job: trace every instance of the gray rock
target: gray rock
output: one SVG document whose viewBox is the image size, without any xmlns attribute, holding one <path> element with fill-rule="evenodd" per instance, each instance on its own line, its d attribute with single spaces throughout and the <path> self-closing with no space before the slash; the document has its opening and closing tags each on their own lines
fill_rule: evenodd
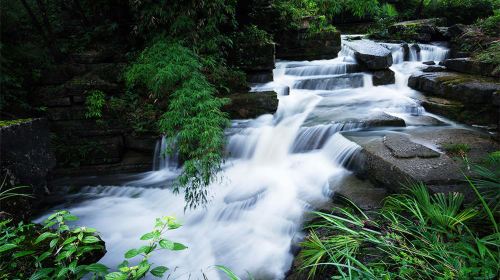
<svg viewBox="0 0 500 280">
<path fill-rule="evenodd" d="M 474 60 L 470 58 L 455 58 L 453 59 L 448 59 L 444 61 L 444 65 L 447 69 L 461 73 L 472 74 L 487 76 L 496 77 L 500 77 L 500 71 L 495 71 L 496 65 L 492 63 L 486 63 Z"/>
<path fill-rule="evenodd" d="M 422 62 L 422 64 L 427 65 L 435 65 L 435 62 L 433 61 L 425 61 L 427 62 Z"/>
<path fill-rule="evenodd" d="M 0 127 L 0 164 L 3 169 L 9 169 L 17 180 L 16 184 L 21 185 L 32 186 L 34 194 L 44 194 L 46 189 L 47 175 L 55 166 L 55 158 L 49 147 L 50 143 L 48 124 L 47 120 L 43 119 L 34 119 L 16 124 Z"/>
<path fill-rule="evenodd" d="M 471 130 L 442 127 L 438 128 L 421 128 L 405 131 L 410 134 L 411 141 L 397 137 L 400 135 L 390 136 L 394 133 L 387 133 L 386 137 L 366 136 L 360 132 L 357 137 L 355 133 L 347 137 L 360 145 L 363 149 L 360 155 L 364 161 L 362 173 L 377 185 L 382 185 L 397 193 L 402 190 L 402 183 L 409 182 L 422 182 L 435 189 L 448 190 L 457 190 L 464 185 L 462 172 L 463 168 L 463 161 L 443 153 L 436 157 L 436 152 L 427 147 L 442 147 L 449 144 L 466 144 L 470 146 L 469 158 L 473 163 L 481 160 L 489 153 L 499 149 L 499 145 L 488 136 Z M 427 149 L 423 149 L 418 152 L 413 152 L 420 149 L 420 143 L 426 143 Z M 409 155 L 414 157 L 405 157 Z"/>
<path fill-rule="evenodd" d="M 321 78 L 310 78 L 297 81 L 293 86 L 294 89 L 323 90 L 334 90 L 350 88 L 355 88 L 362 87 L 364 82 L 363 74 L 347 74 L 333 77 Z"/>
<path fill-rule="evenodd" d="M 384 70 L 381 70 L 372 72 L 373 76 L 372 81 L 374 86 L 384 85 L 393 84 L 395 83 L 395 74 L 392 70 L 388 69 Z"/>
<path fill-rule="evenodd" d="M 447 70 L 446 67 L 440 66 L 429 66 L 427 67 L 423 69 L 422 68 L 422 72 L 426 73 L 435 72 L 443 72 Z"/>
<path fill-rule="evenodd" d="M 397 158 L 412 158 L 416 157 L 425 158 L 439 157 L 440 155 L 439 153 L 420 144 L 413 142 L 405 135 L 390 134 L 384 137 L 383 142 L 387 148 L 391 151 L 392 155 Z"/>
<path fill-rule="evenodd" d="M 377 188 L 373 186 L 370 182 L 358 179 L 354 176 L 349 176 L 342 181 L 335 190 L 334 195 L 334 200 L 337 195 L 340 195 L 347 198 L 351 201 L 358 207 L 363 210 L 373 210 L 378 209 L 382 207 L 384 198 L 388 195 L 387 193 L 387 189 L 383 188 Z"/>
<path fill-rule="evenodd" d="M 231 101 L 231 103 L 223 107 L 223 111 L 227 112 L 232 119 L 242 119 L 255 118 L 263 114 L 273 114 L 276 112 L 278 105 L 277 93 L 273 91 L 262 92 L 238 93 L 227 96 Z"/>
<path fill-rule="evenodd" d="M 388 68 L 393 64 L 393 61 L 391 51 L 384 47 L 379 44 L 375 43 L 371 41 L 363 40 L 357 40 L 359 41 L 346 42 L 345 45 L 354 51 L 355 57 L 359 64 L 363 65 L 370 70 L 380 70 Z"/>
<path fill-rule="evenodd" d="M 432 18 L 428 19 L 423 19 L 401 22 L 394 24 L 389 27 L 389 34 L 405 34 L 405 40 L 413 40 L 421 42 L 427 43 L 431 41 L 438 41 L 447 38 L 447 33 L 445 29 L 441 29 L 440 26 L 444 26 L 446 24 L 446 20 L 442 18 Z"/>
<path fill-rule="evenodd" d="M 276 57 L 281 59 L 292 60 L 308 60 L 329 59 L 337 57 L 337 55 L 341 48 L 341 41 L 340 32 L 336 31 L 331 31 L 316 33 L 312 35 L 307 28 L 296 30 L 291 30 L 275 36 L 275 38 L 278 44 L 276 50 Z"/>
<path fill-rule="evenodd" d="M 491 104 L 493 99 L 493 93 L 500 90 L 500 82 L 490 79 L 482 77 L 448 72 L 436 72 L 434 73 L 418 73 L 411 76 L 408 82 L 408 86 L 414 89 L 422 91 L 439 97 L 443 97 L 468 103 L 479 104 Z"/>
</svg>

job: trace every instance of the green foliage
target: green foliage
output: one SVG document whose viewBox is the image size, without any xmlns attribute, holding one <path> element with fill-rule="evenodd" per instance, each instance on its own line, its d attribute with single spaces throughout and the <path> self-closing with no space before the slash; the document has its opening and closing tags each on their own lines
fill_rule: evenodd
<svg viewBox="0 0 500 280">
<path fill-rule="evenodd" d="M 332 214 L 316 212 L 318 218 L 310 225 L 311 233 L 307 240 L 302 243 L 303 249 L 299 256 L 302 263 L 302 269 L 309 272 L 309 278 L 322 274 L 322 278 L 342 279 L 496 279 L 500 266 L 500 238 L 493 212 L 487 203 L 481 203 L 477 207 L 465 206 L 463 194 L 449 193 L 450 194 L 437 193 L 432 195 L 427 190 L 427 187 L 421 184 L 413 184 L 409 186 L 409 193 L 387 196 L 384 206 L 379 212 L 367 214 L 357 208 L 335 208 Z M 490 187 L 492 183 L 498 192 L 498 161 L 486 172 L 483 168 L 479 177 L 482 183 Z M 476 192 L 480 201 L 484 201 L 489 196 L 483 190 L 479 191 L 471 180 L 470 185 Z M 497 173 L 490 173 L 492 167 Z M 487 214 L 490 218 L 485 219 L 482 217 Z M 488 199 L 491 203 L 493 198 L 490 195 Z"/>
<path fill-rule="evenodd" d="M 500 35 L 500 9 L 496 9 L 494 12 L 494 15 L 484 19 L 479 19 L 475 24 L 482 32 L 489 36 L 495 37 Z"/>
<path fill-rule="evenodd" d="M 33 119 L 27 118 L 29 119 L 24 119 L 6 120 L 0 120 L 0 127 L 9 126 L 31 121 Z"/>
<path fill-rule="evenodd" d="M 98 90 L 93 90 L 87 95 L 86 99 L 85 104 L 87 108 L 87 112 L 85 113 L 85 117 L 87 118 L 91 118 L 98 119 L 102 117 L 102 112 L 106 102 L 105 98 L 105 94 L 102 91 Z"/>
<path fill-rule="evenodd" d="M 329 19 L 333 19 L 337 15 L 344 13 L 349 13 L 357 17 L 361 18 L 367 16 L 376 16 L 380 8 L 380 4 L 378 0 L 343 0 L 339 1 L 335 0 L 316 0 L 319 9 L 324 12 Z"/>
<path fill-rule="evenodd" d="M 467 153 L 471 150 L 471 148 L 468 144 L 460 143 L 456 143 L 454 144 L 447 144 L 443 145 L 443 149 L 449 154 L 453 156 L 457 156 L 466 157 Z"/>
<path fill-rule="evenodd" d="M 55 155 L 58 160 L 57 164 L 61 166 L 65 166 L 78 167 L 84 163 L 93 162 L 94 159 L 91 157 L 92 153 L 104 151 L 103 147 L 95 141 L 82 141 L 82 139 L 76 135 L 71 134 L 67 134 L 62 136 L 51 134 L 51 144 L 54 149 Z"/>
<path fill-rule="evenodd" d="M 221 111 L 221 107 L 228 101 L 214 97 L 215 89 L 207 80 L 202 72 L 202 65 L 194 52 L 178 43 L 160 38 L 141 53 L 138 58 L 125 73 L 125 78 L 127 85 L 130 89 L 144 87 L 148 89 L 148 95 L 159 100 L 168 99 L 168 110 L 159 118 L 159 130 L 167 136 L 169 140 L 170 153 L 176 149 L 184 160 L 184 171 L 178 179 L 180 186 L 186 186 L 185 199 L 190 207 L 207 201 L 207 191 L 205 187 L 214 179 L 214 175 L 219 171 L 223 159 L 222 154 L 225 141 L 223 132 L 228 123 L 226 114 Z"/>
<path fill-rule="evenodd" d="M 490 46 L 486 49 L 478 52 L 474 54 L 474 58 L 482 62 L 489 63 L 496 65 L 495 70 L 494 68 L 494 73 L 500 73 L 500 41 L 498 41 L 490 44 Z"/>
<path fill-rule="evenodd" d="M 458 23 L 470 24 L 475 22 L 478 18 L 485 18 L 493 14 L 494 4 L 497 0 L 425 0 L 425 5 L 424 14 L 428 17 L 443 17 L 447 19 L 449 24 Z"/>
<path fill-rule="evenodd" d="M 67 223 L 78 219 L 66 211 L 58 211 L 47 218 L 43 227 L 31 223 L 27 224 L 22 222 L 16 225 L 7 220 L 0 223 L 0 279 L 80 279 L 98 265 L 86 265 L 85 263 L 95 251 L 103 252 L 104 248 L 100 239 L 95 236 L 95 229 L 84 227 L 70 228 Z"/>
<path fill-rule="evenodd" d="M 148 272 L 156 277 L 161 278 L 168 269 L 166 266 L 157 266 L 153 267 L 154 264 L 149 262 L 149 259 L 153 253 L 162 250 L 166 250 L 177 251 L 187 249 L 187 247 L 183 244 L 171 241 L 164 236 L 167 231 L 178 229 L 181 225 L 177 223 L 175 218 L 166 216 L 168 217 L 157 218 L 155 224 L 153 231 L 144 234 L 140 239 L 148 242 L 149 244 L 136 249 L 129 250 L 123 255 L 127 259 L 132 259 L 140 255 L 142 258 L 137 265 L 130 265 L 129 260 L 124 260 L 118 267 L 118 271 L 106 274 L 105 279 L 108 280 L 122 279 L 133 280 L 142 279 L 147 276 Z"/>
</svg>

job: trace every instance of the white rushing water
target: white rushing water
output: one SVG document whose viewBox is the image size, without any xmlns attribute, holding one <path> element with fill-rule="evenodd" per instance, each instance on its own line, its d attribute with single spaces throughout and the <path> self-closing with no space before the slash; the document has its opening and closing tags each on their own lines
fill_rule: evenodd
<svg viewBox="0 0 500 280">
<path fill-rule="evenodd" d="M 81 218 L 78 224 L 97 228 L 105 241 L 108 252 L 100 262 L 114 268 L 121 262 L 125 251 L 144 244 L 138 237 L 152 229 L 155 217 L 174 215 L 184 226 L 168 233 L 168 239 L 188 245 L 188 250 L 162 253 L 151 259 L 158 265 L 169 266 L 172 279 L 226 279 L 212 266 L 225 265 L 244 278 L 249 273 L 256 279 L 283 279 L 293 260 L 292 246 L 303 237 L 301 228 L 306 212 L 327 202 L 342 179 L 351 174 L 344 166 L 361 148 L 343 136 L 340 132 L 364 129 L 370 126 L 369 120 L 381 115 L 396 115 L 406 120 L 425 113 L 413 97 L 419 94 L 406 86 L 409 75 L 422 65 L 419 61 L 444 59 L 447 54 L 446 48 L 430 45 L 420 45 L 420 55 L 412 46 L 409 61 L 404 61 L 403 47 L 393 44 L 383 44 L 391 49 L 396 63 L 391 68 L 396 74 L 396 84 L 373 87 L 371 74 L 355 73 L 358 68 L 350 50 L 344 48 L 336 59 L 313 61 L 283 61 L 277 63 L 273 82 L 254 86 L 254 92 L 271 87 L 282 93 L 289 87 L 289 95 L 279 95 L 279 106 L 275 115 L 263 115 L 253 120 L 235 120 L 228 131 L 227 160 L 218 181 L 210 186 L 210 203 L 204 208 L 184 211 L 185 202 L 182 194 L 174 195 L 167 186 L 179 173 L 175 158 L 164 158 L 160 156 L 166 145 L 164 138 L 157 144 L 153 171 L 142 174 L 140 179 L 118 186 L 91 186 L 83 188 L 79 193 L 70 195 L 72 203 L 55 208 L 65 208 Z"/>
</svg>

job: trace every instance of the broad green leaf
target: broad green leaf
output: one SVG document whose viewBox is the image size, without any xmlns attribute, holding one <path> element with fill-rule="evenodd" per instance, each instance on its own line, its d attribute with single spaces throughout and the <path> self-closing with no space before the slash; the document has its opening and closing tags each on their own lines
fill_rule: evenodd
<svg viewBox="0 0 500 280">
<path fill-rule="evenodd" d="M 56 239 L 52 239 L 49 244 L 49 247 L 52 248 L 56 246 L 58 241 L 60 240 L 57 238 Z"/>
<path fill-rule="evenodd" d="M 132 249 L 130 250 L 125 253 L 125 258 L 132 258 L 138 255 L 139 254 L 138 250 L 134 249 Z"/>
<path fill-rule="evenodd" d="M 16 244 L 3 244 L 5 245 L 1 245 L 0 248 L 0 253 L 3 252 L 10 250 L 19 246 L 15 245 Z"/>
<path fill-rule="evenodd" d="M 58 272 L 56 277 L 59 278 L 60 278 L 67 274 L 69 270 L 69 269 L 65 267 L 64 267 Z"/>
<path fill-rule="evenodd" d="M 171 241 L 166 239 L 163 239 L 159 241 L 159 244 L 161 248 L 166 249 L 173 250 L 174 248 L 174 242 Z"/>
<path fill-rule="evenodd" d="M 87 244 L 91 243 L 95 243 L 100 241 L 97 237 L 93 236 L 87 236 L 85 237 L 84 237 L 82 242 Z"/>
<path fill-rule="evenodd" d="M 73 237 L 70 237 L 63 242 L 62 245 L 63 246 L 67 244 L 71 243 L 77 239 L 77 237 L 75 236 L 71 236 Z"/>
<path fill-rule="evenodd" d="M 139 279 L 148 272 L 151 266 L 149 263 L 141 263 L 137 271 L 137 276 L 136 274 L 137 279 Z"/>
<path fill-rule="evenodd" d="M 151 246 L 143 246 L 138 249 L 138 253 L 143 253 L 148 254 L 152 252 L 153 251 L 153 247 Z"/>
<path fill-rule="evenodd" d="M 42 253 L 38 258 L 37 256 L 36 262 L 41 262 L 51 255 L 51 252 L 46 252 Z"/>
<path fill-rule="evenodd" d="M 77 216 L 69 214 L 63 216 L 64 220 L 69 221 L 75 221 L 79 219 Z"/>
<path fill-rule="evenodd" d="M 13 258 L 18 258 L 33 254 L 35 251 L 33 250 L 29 250 L 31 251 L 24 251 L 16 252 L 14 255 L 13 253 Z"/>
<path fill-rule="evenodd" d="M 149 240 L 154 238 L 155 236 L 155 232 L 150 232 L 148 233 L 147 233 L 142 236 L 141 236 L 140 240 Z"/>
<path fill-rule="evenodd" d="M 42 233 L 35 241 L 35 244 L 37 244 L 44 240 L 48 238 L 55 237 L 59 236 L 58 235 L 54 233 L 50 232 L 46 232 Z"/>
<path fill-rule="evenodd" d="M 168 268 L 164 266 L 159 266 L 154 268 L 149 272 L 153 275 L 157 277 L 163 277 L 164 273 L 168 270 Z"/>
<path fill-rule="evenodd" d="M 45 279 L 49 278 L 47 277 L 54 269 L 52 268 L 44 268 L 40 270 L 35 272 L 29 279 L 30 280 L 34 280 Z"/>
<path fill-rule="evenodd" d="M 86 270 L 90 272 L 103 273 L 107 273 L 109 269 L 108 268 L 108 267 L 102 264 L 98 263 L 93 263 L 95 264 L 91 264 L 86 267 Z"/>
<path fill-rule="evenodd" d="M 188 247 L 180 243 L 178 243 L 174 242 L 174 245 L 172 250 L 174 250 L 174 251 L 187 249 Z"/>
<path fill-rule="evenodd" d="M 120 272 L 114 272 L 107 274 L 105 277 L 106 280 L 127 280 L 127 274 Z"/>
</svg>

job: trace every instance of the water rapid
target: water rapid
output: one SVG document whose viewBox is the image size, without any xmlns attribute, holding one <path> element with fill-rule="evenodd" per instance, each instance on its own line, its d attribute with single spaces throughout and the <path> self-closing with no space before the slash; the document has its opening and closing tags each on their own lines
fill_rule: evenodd
<svg viewBox="0 0 500 280">
<path fill-rule="evenodd" d="M 398 115 L 411 127 L 414 117 L 426 114 L 415 98 L 419 93 L 407 87 L 408 76 L 422 66 L 421 61 L 433 60 L 440 61 L 447 56 L 447 48 L 434 45 L 425 45 L 411 46 L 409 54 L 405 55 L 403 46 L 395 44 L 382 44 L 392 51 L 395 63 L 391 68 L 396 74 L 396 84 L 384 86 L 373 86 L 371 74 L 360 72 L 350 49 L 343 48 L 336 59 L 312 61 L 281 61 L 276 64 L 273 83 L 254 85 L 253 91 L 274 88 L 279 92 L 289 87 L 289 95 L 280 95 L 278 111 L 273 115 L 263 115 L 253 120 L 234 120 L 227 133 L 227 159 L 217 181 L 209 187 L 210 203 L 205 207 L 184 211 L 185 202 L 182 194 L 174 195 L 169 187 L 180 171 L 175 157 L 164 158 L 166 143 L 164 138 L 157 143 L 152 171 L 140 175 L 138 179 L 120 185 L 92 186 L 84 187 L 75 194 L 67 194 L 69 203 L 54 207 L 67 209 L 80 218 L 78 224 L 97 228 L 105 241 L 108 252 L 101 262 L 113 268 L 121 262 L 125 251 L 143 245 L 138 237 L 151 230 L 155 218 L 167 215 L 175 216 L 184 226 L 168 233 L 169 239 L 188 245 L 188 250 L 162 253 L 154 256 L 152 262 L 170 267 L 171 279 L 225 279 L 213 266 L 225 265 L 244 278 L 249 273 L 256 279 L 283 279 L 290 268 L 294 257 L 292 247 L 304 237 L 301 229 L 306 213 L 325 204 L 345 177 L 353 176 L 346 167 L 353 156 L 360 151 L 360 147 L 343 136 L 342 132 L 376 128 L 374 120 Z"/>
</svg>

